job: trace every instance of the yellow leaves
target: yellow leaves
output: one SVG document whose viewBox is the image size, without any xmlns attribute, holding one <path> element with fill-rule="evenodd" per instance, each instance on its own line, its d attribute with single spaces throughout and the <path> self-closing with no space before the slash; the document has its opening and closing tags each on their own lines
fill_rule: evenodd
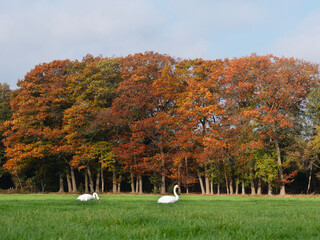
<svg viewBox="0 0 320 240">
<path fill-rule="evenodd" d="M 116 160 L 116 156 L 112 151 L 112 145 L 108 142 L 102 141 L 98 141 L 100 142 L 91 143 L 86 145 L 78 146 L 73 146 L 76 147 L 72 150 L 75 154 L 72 159 L 71 163 L 73 167 L 78 167 L 80 171 L 80 169 L 85 168 L 85 167 L 90 161 L 94 161 L 102 163 L 101 164 L 102 168 L 110 168 L 114 164 Z"/>
<path fill-rule="evenodd" d="M 106 168 L 112 168 L 116 161 L 116 155 L 114 153 L 110 152 L 106 152 L 101 156 L 100 161 L 101 165 L 102 163 L 102 168 L 108 169 Z"/>
<path fill-rule="evenodd" d="M 212 136 L 211 136 L 207 138 L 206 138 L 204 142 L 203 143 L 206 147 L 210 148 L 213 152 L 214 150 L 215 149 L 226 149 L 227 147 L 226 142 L 216 138 Z"/>
<path fill-rule="evenodd" d="M 241 114 L 245 119 L 252 120 L 257 119 L 259 118 L 259 114 L 260 114 L 258 109 L 246 109 L 242 111 Z"/>
</svg>

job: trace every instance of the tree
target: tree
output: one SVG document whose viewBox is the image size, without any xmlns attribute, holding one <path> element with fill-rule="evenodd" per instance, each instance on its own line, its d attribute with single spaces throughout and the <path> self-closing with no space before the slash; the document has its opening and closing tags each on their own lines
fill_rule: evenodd
<svg viewBox="0 0 320 240">
<path fill-rule="evenodd" d="M 9 173 L 2 167 L 3 165 L 6 161 L 6 159 L 4 155 L 5 154 L 5 150 L 4 146 L 2 142 L 3 138 L 3 130 L 4 122 L 10 119 L 12 114 L 11 108 L 10 105 L 10 101 L 11 91 L 8 84 L 5 83 L 3 84 L 0 83 L 0 178 L 4 176 L 5 177 L 6 175 L 9 176 Z"/>
<path fill-rule="evenodd" d="M 199 182 L 202 194 L 212 194 L 216 186 L 219 193 L 221 185 L 225 185 L 228 194 L 239 193 L 239 185 L 242 184 L 242 193 L 245 194 L 245 186 L 251 185 L 251 193 L 260 193 L 264 182 L 268 185 L 270 194 L 272 184 L 280 185 L 280 194 L 285 195 L 285 185 L 292 181 L 298 169 L 309 176 L 307 192 L 311 190 L 311 177 L 319 175 L 317 167 L 319 160 L 319 88 L 318 65 L 291 58 L 279 58 L 272 55 L 262 56 L 255 55 L 227 60 L 205 60 L 201 59 L 177 60 L 167 55 L 151 52 L 146 52 L 119 58 L 105 58 L 88 55 L 80 61 L 54 61 L 35 66 L 19 84 L 20 88 L 10 93 L 7 85 L 0 85 L 0 123 L 6 155 L 0 153 L 1 163 L 6 170 L 11 172 L 16 186 L 34 189 L 35 184 L 45 191 L 49 185 L 58 186 L 56 179 L 59 173 L 60 191 L 63 191 L 63 176 L 67 176 L 68 192 L 76 192 L 78 188 L 76 181 L 84 179 L 85 191 L 104 191 L 104 171 L 112 174 L 113 192 L 120 191 L 122 181 L 130 174 L 131 191 L 143 193 L 143 183 L 152 184 L 155 190 L 164 193 L 170 182 L 185 186 L 188 192 L 191 185 Z M 11 110 L 8 103 L 11 94 Z"/>
<path fill-rule="evenodd" d="M 319 113 L 320 107 L 320 91 L 319 84 L 317 84 L 311 90 L 307 97 L 306 106 L 305 110 L 301 116 L 300 120 L 302 123 L 302 128 L 298 136 L 295 136 L 297 140 L 294 147 L 290 153 L 289 157 L 295 161 L 300 171 L 304 172 L 308 177 L 308 184 L 306 189 L 306 193 L 310 193 L 311 189 L 311 180 L 314 175 L 319 178 L 319 164 L 320 134 L 320 117 Z"/>
<path fill-rule="evenodd" d="M 130 55 L 122 59 L 120 66 L 123 82 L 121 82 L 117 91 L 120 96 L 114 102 L 112 109 L 112 114 L 118 118 L 118 126 L 129 131 L 123 132 L 120 131 L 120 144 L 133 144 L 139 149 L 148 149 L 149 152 L 139 153 L 144 159 L 139 158 L 134 154 L 129 155 L 120 153 L 119 157 L 127 159 L 128 166 L 132 169 L 137 165 L 138 178 L 141 179 L 141 174 L 143 171 L 143 159 L 152 164 L 156 164 L 162 177 L 161 193 L 165 193 L 166 159 L 166 139 L 164 135 L 166 133 L 165 126 L 156 121 L 161 116 L 157 116 L 168 106 L 166 100 L 162 98 L 153 85 L 161 76 L 161 70 L 168 66 L 173 65 L 174 59 L 166 55 L 151 52 L 147 52 L 143 54 Z M 152 171 L 153 166 L 149 164 L 148 168 Z M 145 147 L 140 147 L 143 145 L 148 145 Z M 161 161 L 152 161 L 156 159 Z"/>
<path fill-rule="evenodd" d="M 70 106 L 66 93 L 66 79 L 71 62 L 67 59 L 62 61 L 55 61 L 38 65 L 25 76 L 24 80 L 19 83 L 19 88 L 14 94 L 11 104 L 13 112 L 12 120 L 5 122 L 4 144 L 6 148 L 6 156 L 8 160 L 4 166 L 7 169 L 18 176 L 20 170 L 27 166 L 30 161 L 36 159 L 40 161 L 44 160 L 49 156 L 56 155 L 55 151 L 59 146 L 60 140 L 63 134 L 62 125 L 63 112 Z M 63 165 L 59 160 L 57 163 Z"/>
<path fill-rule="evenodd" d="M 316 172 L 319 168 L 320 136 L 320 90 L 319 85 L 316 85 L 309 94 L 307 98 L 307 102 L 305 114 L 303 117 L 308 120 L 304 122 L 303 132 L 298 139 L 297 144 L 293 152 L 291 152 L 291 157 L 297 162 L 299 167 L 301 171 L 309 172 L 308 181 L 308 185 L 306 191 L 308 193 L 310 193 L 311 187 L 311 182 L 312 176 L 314 172 L 319 179 L 319 171 L 317 174 Z"/>
<path fill-rule="evenodd" d="M 268 184 L 268 195 L 272 195 L 272 182 L 273 182 L 278 179 L 278 167 L 279 167 L 277 163 L 275 153 L 261 152 L 260 155 L 261 153 L 260 157 L 259 154 L 255 165 L 256 175 Z"/>
<path fill-rule="evenodd" d="M 101 117 L 103 112 L 110 108 L 113 100 L 116 96 L 116 90 L 121 79 L 119 71 L 118 59 L 95 57 L 88 55 L 80 62 L 75 62 L 73 73 L 68 79 L 68 93 L 73 105 L 65 111 L 64 118 L 64 122 L 65 138 L 63 143 L 64 149 L 68 149 L 70 155 L 73 159 L 70 163 L 75 167 L 86 168 L 85 176 L 89 178 L 91 191 L 94 191 L 92 176 L 92 170 L 91 166 L 96 174 L 96 191 L 99 191 L 100 179 L 101 177 L 102 189 L 104 191 L 104 185 L 102 161 L 104 155 L 110 155 L 111 147 L 106 143 L 111 142 L 112 131 L 103 126 L 109 123 L 104 123 Z M 96 155 L 100 150 L 100 157 Z M 104 151 L 102 146 L 105 146 Z"/>
<path fill-rule="evenodd" d="M 279 58 L 269 55 L 262 58 L 260 70 L 257 73 L 259 81 L 258 97 L 260 104 L 260 115 L 264 133 L 273 143 L 275 147 L 279 169 L 280 189 L 280 194 L 285 195 L 285 184 L 286 180 L 284 175 L 283 164 L 283 154 L 281 148 L 281 143 L 284 143 L 284 139 L 289 137 L 291 132 L 299 126 L 299 118 L 305 107 L 307 95 L 315 85 L 319 82 L 317 65 L 292 58 Z"/>
<path fill-rule="evenodd" d="M 318 81 L 317 75 L 318 71 L 316 65 L 291 58 L 278 58 L 271 55 L 264 56 L 250 55 L 252 56 L 239 59 L 235 59 L 230 62 L 232 68 L 228 67 L 225 76 L 227 87 L 233 91 L 227 89 L 226 93 L 229 98 L 225 101 L 231 106 L 229 111 L 234 121 L 233 126 L 243 127 L 253 125 L 247 136 L 252 136 L 253 132 L 259 133 L 256 141 L 272 142 L 275 148 L 279 170 L 280 194 L 285 195 L 285 180 L 283 166 L 283 154 L 281 151 L 287 142 L 283 139 L 288 139 L 293 130 L 298 126 L 299 118 L 305 105 L 307 95 L 311 89 Z M 245 115 L 244 120 L 238 118 Z M 235 99 L 239 104 L 234 104 Z"/>
<path fill-rule="evenodd" d="M 234 165 L 236 166 L 235 172 L 236 182 L 242 181 L 242 189 L 244 194 L 244 188 L 245 182 L 249 181 L 251 185 L 251 193 L 255 195 L 254 179 L 255 181 L 254 167 L 256 158 L 253 155 L 256 149 L 261 147 L 262 143 L 259 121 L 259 102 L 257 96 L 258 90 L 258 80 L 256 72 L 260 70 L 259 59 L 254 55 L 249 57 L 237 58 L 226 61 L 226 66 L 222 81 L 225 88 L 223 95 L 224 103 L 223 103 L 226 114 L 226 121 L 224 122 L 224 126 L 226 134 L 224 135 L 227 146 L 229 157 L 229 161 L 235 161 Z"/>
<path fill-rule="evenodd" d="M 179 151 L 183 150 L 185 157 L 190 156 L 197 161 L 197 171 L 202 193 L 210 193 L 208 168 L 209 162 L 208 155 L 204 150 L 210 141 L 210 147 L 215 147 L 211 144 L 220 144 L 219 131 L 220 118 L 223 112 L 220 104 L 220 97 L 219 92 L 221 87 L 219 80 L 223 71 L 223 62 L 219 60 L 215 61 L 205 61 L 201 59 L 183 61 L 177 64 L 175 71 L 176 77 L 172 79 L 175 83 L 167 90 L 171 92 L 173 88 L 175 93 L 174 100 L 176 106 L 171 114 L 172 117 L 171 122 L 175 122 L 175 128 L 174 132 L 177 139 L 175 141 Z M 179 157 L 181 161 L 178 166 L 183 166 L 184 158 Z M 205 190 L 202 178 L 203 174 L 205 178 Z M 191 156 L 187 152 L 193 153 Z"/>
</svg>

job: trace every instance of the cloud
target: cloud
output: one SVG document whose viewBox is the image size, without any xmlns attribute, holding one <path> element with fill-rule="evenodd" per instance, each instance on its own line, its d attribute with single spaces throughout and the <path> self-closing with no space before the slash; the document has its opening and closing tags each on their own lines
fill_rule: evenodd
<svg viewBox="0 0 320 240">
<path fill-rule="evenodd" d="M 218 0 L 213 1 L 205 0 L 194 1 L 186 0 L 173 0 L 168 2 L 164 11 L 168 15 L 166 23 L 166 31 L 167 35 L 163 38 L 163 42 L 166 46 L 161 45 L 161 47 L 166 49 L 175 56 L 187 58 L 199 58 L 214 59 L 222 56 L 226 49 L 231 47 L 223 44 L 229 39 L 233 38 L 239 28 L 244 34 L 247 30 L 258 26 L 266 21 L 266 11 L 254 1 L 230 0 L 226 1 Z"/>
<path fill-rule="evenodd" d="M 130 51 L 134 51 L 134 47 L 143 46 L 143 42 L 149 41 L 162 24 L 161 16 L 150 2 L 146 0 L 141 0 L 133 1 L 129 0 L 111 1 L 105 1 L 99 0 L 92 2 L 82 0 L 76 1 L 67 0 L 61 1 L 28 1 L 28 5 L 23 1 L 9 1 L 0 3 L 0 47 L 1 53 L 0 60 L 1 82 L 8 82 L 13 86 L 17 79 L 21 78 L 37 64 L 51 61 L 55 59 L 81 59 L 85 54 L 90 53 L 97 55 L 101 54 L 109 56 L 120 54 L 126 54 Z"/>
<path fill-rule="evenodd" d="M 299 58 L 316 63 L 320 63 L 320 25 L 318 24 L 320 21 L 320 9 L 316 9 L 310 14 L 304 18 L 296 28 L 289 33 L 284 36 L 280 37 L 274 44 L 275 53 L 280 56 L 293 57 Z"/>
<path fill-rule="evenodd" d="M 266 4 L 261 4 L 261 1 L 247 0 L 201 0 L 197 1 L 185 0 L 166 0 L 162 1 L 152 0 L 96 0 L 90 2 L 86 0 L 34 0 L 30 1 L 16 0 L 0 1 L 0 81 L 9 83 L 13 88 L 18 78 L 20 79 L 37 64 L 44 62 L 49 62 L 55 59 L 80 59 L 88 53 L 95 55 L 112 56 L 122 56 L 147 51 L 155 51 L 168 54 L 175 57 L 188 58 L 200 58 L 211 59 L 238 56 L 242 54 L 249 54 L 260 44 L 264 44 L 265 37 L 262 33 L 270 18 L 270 8 L 265 8 Z M 286 3 L 297 0 L 282 0 Z M 270 1 L 277 4 L 275 0 Z"/>
</svg>

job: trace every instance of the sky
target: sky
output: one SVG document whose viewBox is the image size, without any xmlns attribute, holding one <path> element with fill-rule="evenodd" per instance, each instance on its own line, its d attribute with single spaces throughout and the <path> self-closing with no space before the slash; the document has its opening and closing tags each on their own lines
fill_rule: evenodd
<svg viewBox="0 0 320 240">
<path fill-rule="evenodd" d="M 272 54 L 278 56 L 293 57 L 320 64 L 320 1 L 315 0 L 182 0 L 29 0 L 0 0 L 0 83 L 8 83 L 11 89 L 16 89 L 17 80 L 24 78 L 25 74 L 39 64 L 59 59 L 81 60 L 87 53 L 95 56 L 112 57 L 124 56 L 147 51 L 153 51 L 179 58 L 196 58 L 211 59 L 238 58 L 255 53 L 259 55 Z"/>
</svg>

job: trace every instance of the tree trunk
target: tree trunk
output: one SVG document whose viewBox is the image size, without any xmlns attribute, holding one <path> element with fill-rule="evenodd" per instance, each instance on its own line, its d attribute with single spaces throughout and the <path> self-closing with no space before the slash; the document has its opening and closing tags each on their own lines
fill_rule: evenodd
<svg viewBox="0 0 320 240">
<path fill-rule="evenodd" d="M 272 185 L 271 181 L 269 182 L 268 183 L 268 195 L 271 196 L 272 194 Z"/>
<path fill-rule="evenodd" d="M 198 176 L 201 189 L 201 193 L 204 194 L 205 194 L 205 191 L 202 178 L 198 169 Z"/>
<path fill-rule="evenodd" d="M 236 187 L 235 194 L 238 195 L 239 191 L 239 181 L 237 178 L 236 183 Z"/>
<path fill-rule="evenodd" d="M 143 192 L 143 186 L 142 177 L 139 173 L 139 193 L 142 194 Z"/>
<path fill-rule="evenodd" d="M 119 192 L 121 192 L 121 187 L 122 175 L 120 174 L 117 185 L 117 192 L 121 193 Z"/>
<path fill-rule="evenodd" d="M 208 177 L 205 177 L 205 182 L 206 194 L 210 194 L 210 183 L 208 182 L 210 182 Z"/>
<path fill-rule="evenodd" d="M 134 179 L 132 172 L 130 173 L 131 181 L 131 192 L 134 193 L 135 193 Z"/>
<path fill-rule="evenodd" d="M 305 193 L 309 194 L 310 192 L 311 184 L 312 172 L 313 164 L 313 160 L 310 165 L 310 171 L 308 181 L 307 192 Z"/>
<path fill-rule="evenodd" d="M 230 191 L 230 195 L 231 194 L 235 193 L 233 191 L 233 183 L 232 178 L 229 183 L 230 187 L 229 186 Z"/>
<path fill-rule="evenodd" d="M 228 181 L 226 173 L 225 174 L 225 178 L 226 186 L 227 194 L 230 194 Z"/>
<path fill-rule="evenodd" d="M 255 195 L 256 194 L 255 190 L 254 181 L 252 180 L 250 180 L 251 186 L 251 195 Z"/>
<path fill-rule="evenodd" d="M 89 167 L 90 166 L 87 166 L 87 170 L 89 181 L 89 186 L 91 194 L 93 191 L 94 193 L 94 185 L 92 177 L 91 171 Z"/>
<path fill-rule="evenodd" d="M 136 193 L 140 192 L 139 191 L 139 180 L 137 176 L 136 181 Z"/>
<path fill-rule="evenodd" d="M 22 185 L 21 181 L 18 175 L 18 173 L 17 173 L 13 175 L 14 186 L 17 191 L 19 188 L 19 186 L 21 190 L 23 188 Z"/>
<path fill-rule="evenodd" d="M 72 192 L 75 193 L 77 192 L 77 188 L 75 176 L 74 171 L 74 169 L 71 165 L 70 168 L 71 175 L 72 187 Z"/>
<path fill-rule="evenodd" d="M 204 170 L 205 168 L 205 182 L 206 194 L 210 194 L 209 177 L 208 179 L 207 172 L 207 166 L 205 166 Z"/>
<path fill-rule="evenodd" d="M 210 193 L 213 194 L 214 194 L 213 185 L 213 180 L 210 180 Z"/>
<path fill-rule="evenodd" d="M 187 157 L 185 157 L 185 161 L 186 171 L 186 192 L 188 195 L 189 191 L 189 186 L 188 185 L 189 181 L 189 177 L 188 164 Z"/>
<path fill-rule="evenodd" d="M 105 190 L 104 187 L 105 186 L 104 179 L 103 169 L 101 167 L 101 191 L 103 194 Z"/>
<path fill-rule="evenodd" d="M 68 169 L 66 175 L 68 189 L 68 193 L 71 193 L 72 191 L 72 187 L 70 173 Z"/>
<path fill-rule="evenodd" d="M 95 192 L 98 193 L 100 192 L 100 171 L 98 171 L 97 174 L 96 179 Z"/>
<path fill-rule="evenodd" d="M 59 175 L 59 191 L 57 192 L 62 193 L 64 192 L 63 178 L 63 174 L 61 172 Z"/>
<path fill-rule="evenodd" d="M 262 188 L 261 184 L 261 180 L 259 177 L 258 182 L 257 194 L 260 195 L 262 194 Z"/>
<path fill-rule="evenodd" d="M 166 192 L 166 186 L 165 169 L 165 162 L 163 149 L 164 148 L 160 147 L 161 159 L 161 185 L 160 192 L 161 194 L 165 194 Z"/>
<path fill-rule="evenodd" d="M 284 180 L 283 170 L 281 158 L 281 153 L 279 144 L 277 139 L 274 140 L 277 154 L 277 160 L 279 168 L 279 177 L 282 182 L 282 184 L 280 186 L 280 195 L 283 196 L 286 194 Z"/>
<path fill-rule="evenodd" d="M 179 165 L 178 168 L 178 185 L 179 187 L 178 192 L 181 196 L 181 169 Z"/>
<path fill-rule="evenodd" d="M 88 177 L 88 172 L 86 169 L 85 174 L 85 193 L 88 193 L 89 192 Z"/>
<path fill-rule="evenodd" d="M 160 192 L 161 194 L 165 194 L 166 192 L 165 183 L 166 179 L 165 181 L 165 175 L 162 175 L 161 178 L 161 185 Z"/>
<path fill-rule="evenodd" d="M 116 173 L 114 168 L 113 171 L 113 182 L 112 180 L 113 184 L 113 191 L 112 189 L 113 193 L 115 193 L 117 192 L 117 186 Z"/>
<path fill-rule="evenodd" d="M 241 185 L 242 189 L 241 194 L 244 195 L 245 195 L 245 185 L 243 180 L 242 179 Z"/>
<path fill-rule="evenodd" d="M 220 195 L 220 184 L 218 184 L 217 189 L 217 194 Z"/>
<path fill-rule="evenodd" d="M 45 185 L 43 179 L 40 180 L 40 181 L 42 193 L 46 192 L 45 191 Z"/>
</svg>

